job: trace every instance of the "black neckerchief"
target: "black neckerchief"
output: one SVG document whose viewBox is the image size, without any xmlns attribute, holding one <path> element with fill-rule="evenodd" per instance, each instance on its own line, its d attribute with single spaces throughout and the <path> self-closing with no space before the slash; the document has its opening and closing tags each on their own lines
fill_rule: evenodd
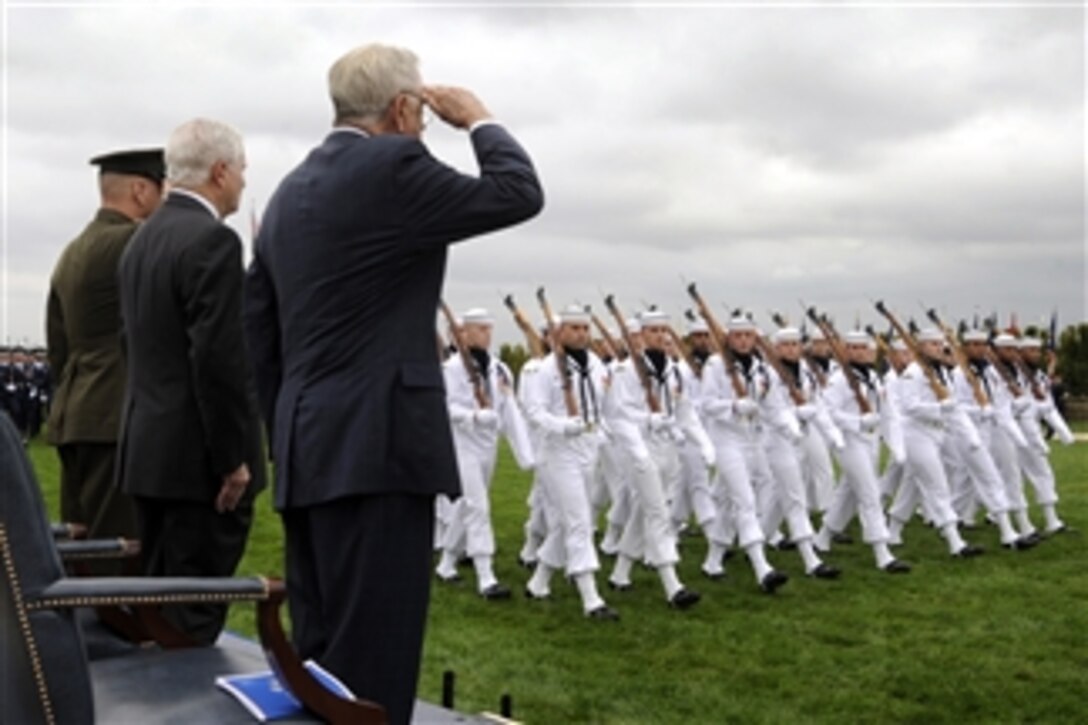
<svg viewBox="0 0 1088 725">
<path fill-rule="evenodd" d="M 794 383 L 800 388 L 802 384 L 800 365 L 800 361 L 790 361 L 783 358 L 780 361 L 785 369 L 792 375 Z"/>
<path fill-rule="evenodd" d="M 872 371 L 875 369 L 871 363 L 849 362 L 851 371 L 857 380 L 864 384 L 867 390 L 866 397 L 870 402 L 874 411 L 878 409 L 879 403 L 879 393 L 876 387 Z"/>
<path fill-rule="evenodd" d="M 588 351 L 583 348 L 571 348 L 564 346 L 568 362 L 568 369 L 572 368 L 577 373 L 580 404 L 583 420 L 590 424 L 599 422 L 599 413 L 596 392 L 590 376 Z"/>
<path fill-rule="evenodd" d="M 811 360 L 817 364 L 821 368 L 822 372 L 826 374 L 829 372 L 831 359 L 828 357 L 823 357 L 812 354 L 810 356 Z"/>
<path fill-rule="evenodd" d="M 647 348 L 644 352 L 644 356 L 649 363 L 649 371 L 651 375 L 656 381 L 662 393 L 662 402 L 665 413 L 671 415 L 673 411 L 671 396 L 671 392 L 665 376 L 667 369 L 668 359 L 663 350 L 656 350 Z"/>
<path fill-rule="evenodd" d="M 489 353 L 485 349 L 474 347 L 469 347 L 468 351 L 474 361 L 481 376 L 485 379 L 488 377 L 490 358 Z"/>
</svg>

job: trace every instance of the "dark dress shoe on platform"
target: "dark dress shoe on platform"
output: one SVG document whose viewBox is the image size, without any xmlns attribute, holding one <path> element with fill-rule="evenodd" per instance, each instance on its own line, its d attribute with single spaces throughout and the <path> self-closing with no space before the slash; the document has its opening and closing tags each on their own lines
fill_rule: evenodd
<svg viewBox="0 0 1088 725">
<path fill-rule="evenodd" d="M 780 587 L 786 583 L 789 579 L 788 575 L 783 572 L 777 570 L 773 570 L 764 576 L 760 583 L 760 588 L 764 593 L 773 594 Z"/>
</svg>

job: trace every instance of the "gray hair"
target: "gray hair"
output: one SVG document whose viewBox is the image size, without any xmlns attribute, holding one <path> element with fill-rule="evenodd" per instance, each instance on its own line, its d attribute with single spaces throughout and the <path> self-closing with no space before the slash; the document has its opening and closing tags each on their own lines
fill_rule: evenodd
<svg viewBox="0 0 1088 725">
<path fill-rule="evenodd" d="M 208 180 L 213 165 L 220 160 L 229 164 L 241 164 L 244 160 L 244 149 L 241 135 L 230 126 L 213 120 L 198 118 L 184 123 L 172 132 L 165 147 L 166 179 L 170 184 L 178 187 L 189 188 L 200 186 Z"/>
<path fill-rule="evenodd" d="M 398 93 L 406 91 L 418 91 L 422 85 L 417 56 L 411 50 L 377 44 L 369 44 L 350 51 L 335 62 L 329 70 L 328 77 L 329 90 L 335 112 L 335 120 L 340 121 L 350 118 L 365 120 L 377 119 L 383 114 Z"/>
</svg>

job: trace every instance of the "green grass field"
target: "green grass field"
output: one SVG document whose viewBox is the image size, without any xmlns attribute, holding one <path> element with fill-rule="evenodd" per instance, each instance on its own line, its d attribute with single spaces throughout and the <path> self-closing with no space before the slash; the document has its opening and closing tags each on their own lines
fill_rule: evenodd
<svg viewBox="0 0 1088 725">
<path fill-rule="evenodd" d="M 936 533 L 916 521 L 905 531 L 906 544 L 897 554 L 915 565 L 913 574 L 893 577 L 875 570 L 868 546 L 838 546 L 827 559 L 845 570 L 837 583 L 805 579 L 795 552 L 771 552 L 772 562 L 789 573 L 793 580 L 773 598 L 759 593 L 746 563 L 733 558 L 725 581 L 706 582 L 697 571 L 706 548 L 702 538 L 683 538 L 681 578 L 705 596 L 696 608 L 683 612 L 668 609 L 655 574 L 637 570 L 634 591 L 620 595 L 601 589 L 623 618 L 618 624 L 583 620 L 576 592 L 556 578 L 552 601 L 483 602 L 470 584 L 434 587 L 419 696 L 438 702 L 443 670 L 457 672 L 457 708 L 467 712 L 498 711 L 501 694 L 512 695 L 515 717 L 528 723 L 995 722 L 1088 722 L 1088 443 L 1055 448 L 1052 460 L 1058 476 L 1062 518 L 1076 531 L 1053 537 L 1028 553 L 1001 551 L 993 526 L 967 536 L 988 549 L 985 557 L 963 561 L 951 560 Z M 492 492 L 499 578 L 520 594 L 528 575 L 516 565 L 529 481 L 504 450 Z M 241 574 L 282 575 L 280 523 L 264 494 Z M 52 512 L 56 513 L 58 465 L 53 451 L 36 442 L 30 449 Z M 252 608 L 240 604 L 232 609 L 230 627 L 250 636 L 254 631 Z"/>
</svg>

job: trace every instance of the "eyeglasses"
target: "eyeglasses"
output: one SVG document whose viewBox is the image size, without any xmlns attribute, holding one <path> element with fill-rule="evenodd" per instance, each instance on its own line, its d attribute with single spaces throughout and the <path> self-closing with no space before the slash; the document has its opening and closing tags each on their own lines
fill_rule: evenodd
<svg viewBox="0 0 1088 725">
<path fill-rule="evenodd" d="M 421 130 L 425 130 L 432 122 L 434 117 L 433 112 L 422 95 L 417 92 L 409 90 L 404 90 L 400 93 L 414 98 L 419 102 L 420 110 Z"/>
</svg>

